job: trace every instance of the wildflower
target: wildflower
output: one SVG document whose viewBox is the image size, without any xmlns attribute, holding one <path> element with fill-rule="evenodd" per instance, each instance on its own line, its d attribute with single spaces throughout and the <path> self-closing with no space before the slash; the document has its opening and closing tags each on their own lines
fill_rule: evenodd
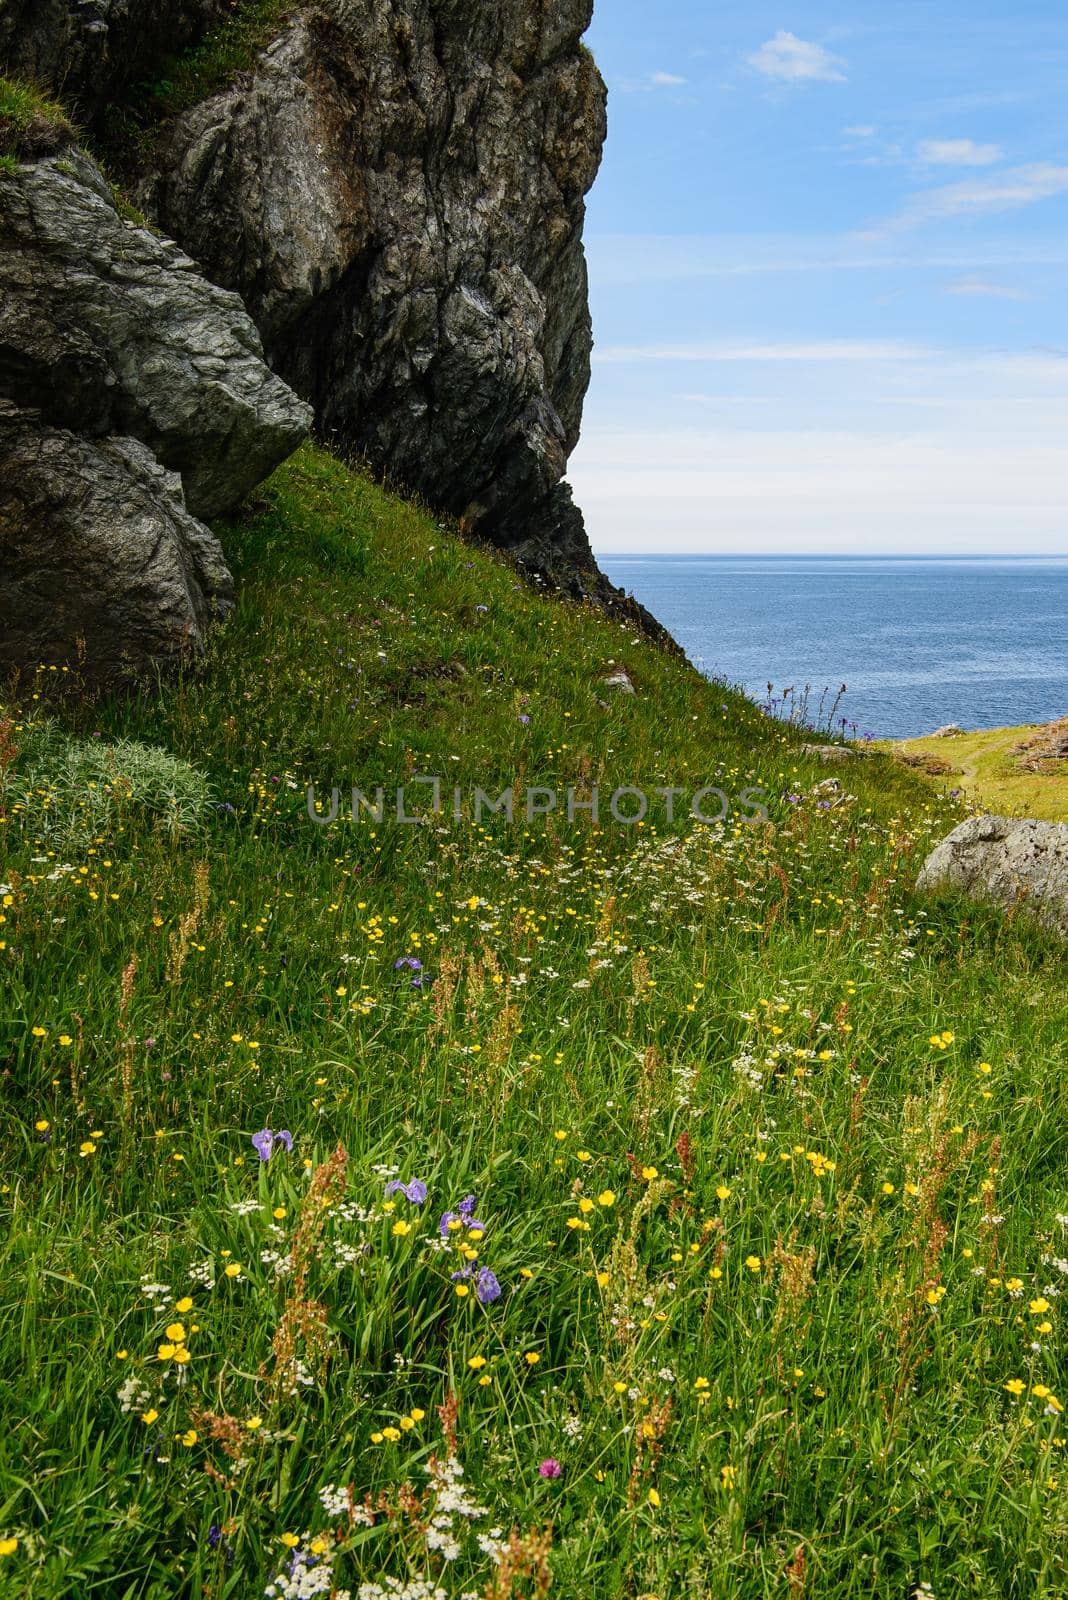
<svg viewBox="0 0 1068 1600">
<path fill-rule="evenodd" d="M 576 1159 L 584 1163 L 588 1162 L 591 1158 L 591 1153 L 586 1150 L 578 1150 L 576 1153 Z"/>
<path fill-rule="evenodd" d="M 286 1532 L 281 1535 L 281 1540 L 282 1544 L 291 1549 L 299 1545 L 300 1541 L 299 1536 L 291 1532 Z"/>
<path fill-rule="evenodd" d="M 39 1133 L 43 1133 L 48 1131 L 50 1127 L 50 1122 L 46 1119 L 40 1119 L 35 1122 L 35 1130 Z"/>
<path fill-rule="evenodd" d="M 533 1366 L 539 1363 L 541 1358 L 539 1353 L 535 1351 L 529 1351 L 524 1354 L 524 1359 L 528 1365 Z"/>
<path fill-rule="evenodd" d="M 255 1415 L 246 1419 L 245 1426 L 248 1431 L 257 1431 L 262 1425 L 262 1419 L 259 1415 Z"/>
<path fill-rule="evenodd" d="M 660 1507 L 661 1503 L 661 1498 L 657 1490 L 651 1487 L 648 1492 L 648 1502 L 651 1507 L 655 1509 Z"/>
<path fill-rule="evenodd" d="M 386 1187 L 386 1195 L 401 1193 L 410 1203 L 418 1205 L 423 1203 L 427 1199 L 428 1189 L 426 1183 L 416 1178 L 406 1184 L 398 1180 L 391 1181 Z"/>
<path fill-rule="evenodd" d="M 454 1286 L 457 1297 L 462 1298 L 468 1296 L 470 1291 L 468 1285 L 464 1283 L 456 1283 Z"/>
<path fill-rule="evenodd" d="M 155 1408 L 151 1408 L 143 1413 L 141 1420 L 147 1425 L 151 1425 L 158 1420 L 159 1413 Z"/>
<path fill-rule="evenodd" d="M 643 1166 L 641 1169 L 641 1175 L 644 1180 L 648 1182 L 655 1180 L 659 1175 L 658 1169 L 654 1166 Z"/>
<path fill-rule="evenodd" d="M 709 1381 L 706 1377 L 698 1377 L 694 1382 L 694 1389 L 699 1392 L 708 1390 L 710 1386 Z"/>
<path fill-rule="evenodd" d="M 547 1479 L 558 1479 L 562 1473 L 562 1466 L 558 1460 L 550 1457 L 541 1461 L 538 1470 L 541 1477 Z"/>
<path fill-rule="evenodd" d="M 733 1466 L 726 1464 L 720 1468 L 720 1477 L 721 1487 L 725 1490 L 729 1490 L 733 1488 L 736 1480 L 736 1470 Z"/>
<path fill-rule="evenodd" d="M 189 1296 L 185 1296 L 176 1303 L 175 1309 L 181 1313 L 186 1313 L 192 1309 L 193 1305 L 193 1299 Z"/>
<path fill-rule="evenodd" d="M 79 1147 L 79 1153 L 81 1157 L 88 1157 L 94 1155 L 98 1146 L 90 1139 L 82 1142 Z"/>
<path fill-rule="evenodd" d="M 1043 1297 L 1038 1297 L 1029 1302 L 1029 1312 L 1033 1315 L 1040 1315 L 1050 1310 L 1049 1302 Z"/>
<path fill-rule="evenodd" d="M 606 1287 L 610 1280 L 610 1274 L 606 1271 L 598 1271 L 596 1275 L 597 1286 L 602 1289 Z"/>
<path fill-rule="evenodd" d="M 0 1540 L 0 1556 L 5 1557 L 12 1554 L 16 1551 L 19 1542 L 17 1537 L 13 1536 L 8 1536 Z"/>
<path fill-rule="evenodd" d="M 616 1198 L 615 1192 L 606 1189 L 597 1196 L 597 1204 L 604 1208 L 610 1208 L 615 1204 Z"/>
<path fill-rule="evenodd" d="M 186 1332 L 183 1324 L 179 1323 L 173 1323 L 168 1326 L 165 1331 L 165 1335 L 167 1339 L 175 1343 L 183 1343 L 186 1337 Z"/>
<path fill-rule="evenodd" d="M 483 1267 L 479 1272 L 476 1284 L 476 1296 L 480 1303 L 484 1305 L 494 1302 L 501 1296 L 502 1291 L 498 1280 L 493 1272 L 489 1268 Z"/>
<path fill-rule="evenodd" d="M 480 1369 L 486 1365 L 486 1358 L 480 1354 L 468 1359 L 467 1365 L 470 1369 L 476 1371 Z"/>
<path fill-rule="evenodd" d="M 195 1429 L 190 1428 L 183 1434 L 179 1436 L 181 1443 L 185 1446 L 191 1448 L 197 1443 L 198 1435 Z"/>
<path fill-rule="evenodd" d="M 157 1354 L 158 1359 L 162 1361 L 167 1361 L 174 1357 L 176 1346 L 172 1343 L 160 1343 L 158 1347 Z"/>
<path fill-rule="evenodd" d="M 1004 1386 L 1007 1391 L 1015 1397 L 1019 1397 L 1023 1392 L 1025 1388 L 1024 1382 L 1019 1379 L 1013 1379 L 1006 1382 Z"/>
<path fill-rule="evenodd" d="M 276 1133 L 268 1128 L 264 1128 L 251 1137 L 251 1142 L 258 1154 L 261 1162 L 266 1163 L 270 1158 L 276 1143 L 283 1144 L 288 1153 L 292 1151 L 293 1145 L 293 1137 L 290 1131 L 285 1129 L 281 1130 Z"/>
<path fill-rule="evenodd" d="M 716 1189 L 716 1196 L 720 1201 L 724 1201 L 729 1197 L 731 1190 L 724 1184 L 719 1184 Z"/>
<path fill-rule="evenodd" d="M 594 1209 L 594 1202 L 587 1197 L 583 1196 L 579 1201 L 579 1209 L 583 1214 L 587 1214 Z"/>
<path fill-rule="evenodd" d="M 895 1186 L 888 1182 L 884 1182 L 881 1187 L 881 1192 L 885 1195 L 892 1195 L 895 1191 Z"/>
<path fill-rule="evenodd" d="M 762 1263 L 761 1258 L 754 1254 L 750 1254 L 745 1259 L 745 1267 L 754 1273 L 760 1270 Z"/>
<path fill-rule="evenodd" d="M 73 1042 L 72 1037 L 66 1034 L 62 1034 L 59 1039 L 60 1046 L 67 1047 L 72 1045 Z"/>
<path fill-rule="evenodd" d="M 398 1220 L 393 1224 L 391 1232 L 394 1236 L 403 1237 L 411 1232 L 411 1224 L 403 1220 Z"/>
<path fill-rule="evenodd" d="M 224 1270 L 227 1277 L 234 1279 L 240 1277 L 243 1269 L 240 1263 L 232 1263 L 227 1264 Z"/>
</svg>

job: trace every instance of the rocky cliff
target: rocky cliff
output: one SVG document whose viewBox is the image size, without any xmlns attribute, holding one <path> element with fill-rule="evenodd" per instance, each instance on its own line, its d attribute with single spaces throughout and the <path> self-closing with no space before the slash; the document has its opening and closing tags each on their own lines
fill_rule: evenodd
<svg viewBox="0 0 1068 1600">
<path fill-rule="evenodd" d="M 229 463 L 243 461 L 248 487 L 300 434 L 300 410 L 289 389 L 311 404 L 319 433 L 459 521 L 467 533 L 513 552 L 531 571 L 576 597 L 587 597 L 656 632 L 655 623 L 600 575 L 563 473 L 577 438 L 589 371 L 591 333 L 582 237 L 585 195 L 597 171 L 605 130 L 605 87 L 582 40 L 593 0 L 329 0 L 292 6 L 249 0 L 9 0 L 0 15 L 0 70 L 31 76 L 67 103 L 92 146 L 107 130 L 109 160 L 163 240 L 121 222 L 83 157 L 39 158 L 0 183 L 0 219 L 18 268 L 0 287 L 12 299 L 0 346 L 0 394 L 59 429 L 136 438 L 182 478 L 190 512 L 209 516 L 233 500 Z M 164 315 L 151 337 L 153 275 L 201 294 L 212 315 Z M 72 219 L 65 244 L 35 240 L 40 214 L 71 207 L 71 186 L 94 195 L 92 218 Z M 236 298 L 252 316 L 279 388 L 250 375 L 261 354 Z M 197 91 L 170 105 L 167 76 L 181 72 Z M 88 271 L 75 271 L 67 248 L 76 237 L 88 244 Z M 236 71 L 232 38 L 256 40 Z M 126 138 L 115 146 L 115 106 Z M 90 352 L 77 342 L 88 317 Z M 199 39 L 196 55 L 173 54 Z"/>
</svg>

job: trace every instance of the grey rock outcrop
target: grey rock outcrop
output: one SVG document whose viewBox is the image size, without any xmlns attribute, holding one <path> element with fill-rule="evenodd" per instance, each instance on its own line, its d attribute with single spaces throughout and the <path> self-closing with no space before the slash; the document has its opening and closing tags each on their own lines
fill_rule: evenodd
<svg viewBox="0 0 1068 1600">
<path fill-rule="evenodd" d="M 219 545 L 197 519 L 230 509 L 303 439 L 311 411 L 265 366 L 258 334 L 237 296 L 206 281 L 176 244 L 122 220 L 96 164 L 74 149 L 0 173 L 0 397 L 6 401 L 0 433 L 0 591 L 4 597 L 0 660 L 14 666 L 79 658 L 86 675 L 104 681 L 162 661 L 200 643 L 208 618 L 227 606 L 232 588 Z"/>
<path fill-rule="evenodd" d="M 962 889 L 977 897 L 990 899 L 1011 908 L 1024 907 L 1043 923 L 1068 936 L 1068 825 L 995 816 L 971 817 L 952 832 L 928 857 L 916 885 L 921 891 L 946 886 Z"/>
<path fill-rule="evenodd" d="M 186 511 L 179 478 L 163 469 L 146 445 L 130 438 L 86 439 L 42 423 L 41 418 L 0 401 L 0 668 L 69 663 L 93 681 L 121 682 L 146 666 L 198 651 L 210 622 L 230 610 L 234 586 L 216 538 Z"/>
<path fill-rule="evenodd" d="M 582 231 L 585 195 L 598 168 L 606 127 L 604 85 L 582 40 L 593 0 L 404 0 L 322 0 L 298 13 L 247 76 L 178 117 L 161 136 L 152 171 L 134 188 L 137 202 L 220 283 L 239 291 L 257 321 L 272 365 L 314 406 L 320 429 L 440 510 L 454 514 L 469 533 L 512 551 L 556 586 L 606 594 L 578 512 L 560 483 L 578 434 L 592 345 Z"/>
<path fill-rule="evenodd" d="M 123 221 L 95 163 L 74 150 L 0 175 L 0 391 L 21 407 L 39 409 L 51 423 L 93 436 L 128 435 L 146 442 L 164 465 L 181 473 L 189 509 L 197 516 L 212 516 L 233 506 L 303 439 L 311 413 L 265 365 L 260 338 L 237 296 L 206 281 L 176 244 Z"/>
</svg>

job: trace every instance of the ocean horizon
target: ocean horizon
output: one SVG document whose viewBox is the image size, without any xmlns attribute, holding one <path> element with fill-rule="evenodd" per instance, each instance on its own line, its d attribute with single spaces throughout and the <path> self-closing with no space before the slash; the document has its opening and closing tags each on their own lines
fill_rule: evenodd
<svg viewBox="0 0 1068 1600">
<path fill-rule="evenodd" d="M 813 715 L 823 699 L 824 712 L 846 684 L 834 717 L 837 730 L 858 737 L 914 737 L 951 722 L 972 729 L 1045 722 L 1068 714 L 1068 556 L 1028 555 L 641 554 L 601 553 L 598 561 L 614 583 L 633 594 L 664 624 L 704 674 L 737 686 L 762 704 L 790 687 L 799 698 L 807 686 Z"/>
</svg>

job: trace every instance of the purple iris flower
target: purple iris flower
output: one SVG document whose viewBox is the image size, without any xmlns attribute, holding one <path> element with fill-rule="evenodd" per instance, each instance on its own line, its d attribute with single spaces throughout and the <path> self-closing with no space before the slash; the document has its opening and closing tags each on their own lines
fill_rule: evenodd
<svg viewBox="0 0 1068 1600">
<path fill-rule="evenodd" d="M 265 1163 L 269 1160 L 273 1152 L 276 1142 L 284 1147 L 287 1152 L 291 1152 L 293 1147 L 293 1137 L 290 1131 L 285 1129 L 274 1132 L 268 1128 L 264 1128 L 251 1137 L 251 1141 L 261 1161 Z"/>
<path fill-rule="evenodd" d="M 402 956 L 394 962 L 394 970 L 409 969 L 417 972 L 422 970 L 422 964 L 419 959 L 411 956 Z"/>
<path fill-rule="evenodd" d="M 501 1296 L 502 1291 L 498 1280 L 495 1275 L 490 1269 L 483 1267 L 478 1274 L 475 1293 L 478 1300 L 483 1305 L 490 1304 Z"/>
<path fill-rule="evenodd" d="M 406 1184 L 397 1179 L 386 1185 L 386 1194 L 401 1193 L 411 1204 L 420 1205 L 426 1200 L 428 1192 L 427 1184 L 421 1180 L 414 1179 Z"/>
</svg>

